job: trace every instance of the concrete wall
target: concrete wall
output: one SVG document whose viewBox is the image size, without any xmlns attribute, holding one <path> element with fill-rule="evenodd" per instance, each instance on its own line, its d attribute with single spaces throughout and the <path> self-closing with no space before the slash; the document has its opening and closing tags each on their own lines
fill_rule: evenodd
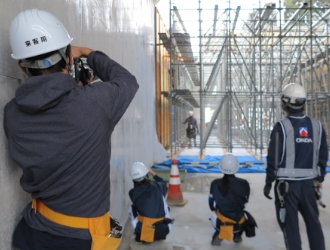
<svg viewBox="0 0 330 250">
<path fill-rule="evenodd" d="M 112 58 L 124 66 L 135 75 L 140 85 L 140 89 L 128 110 L 117 126 L 112 137 L 111 182 L 111 213 L 124 224 L 128 216 L 129 199 L 128 192 L 132 185 L 130 177 L 130 166 L 135 161 L 141 161 L 150 166 L 155 161 L 162 161 L 165 157 L 166 152 L 157 140 L 155 125 L 155 96 L 154 53 L 154 0 L 70 0 L 60 1 L 38 0 L 1 0 L 0 17 L 0 87 L 0 117 L 2 122 L 4 106 L 14 95 L 16 89 L 25 77 L 18 69 L 17 62 L 10 58 L 9 31 L 9 26 L 14 17 L 22 10 L 34 8 L 42 9 L 51 12 L 61 20 L 66 27 L 73 40 L 72 45 L 85 46 L 100 50 L 106 53 Z M 17 165 L 9 159 L 7 149 L 7 142 L 1 125 L 0 134 L 0 217 L 1 224 L 0 231 L 0 250 L 11 249 L 10 245 L 12 232 L 20 217 L 21 209 L 30 201 L 30 196 L 22 191 L 19 182 L 21 171 Z"/>
</svg>

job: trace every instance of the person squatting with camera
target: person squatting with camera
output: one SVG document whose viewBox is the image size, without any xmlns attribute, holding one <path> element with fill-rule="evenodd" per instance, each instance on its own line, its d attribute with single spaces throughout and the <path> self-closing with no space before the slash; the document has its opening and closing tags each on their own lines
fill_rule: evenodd
<svg viewBox="0 0 330 250">
<path fill-rule="evenodd" d="M 134 187 L 129 191 L 129 195 L 132 202 L 129 212 L 130 217 L 135 236 L 135 240 L 140 243 L 145 242 L 152 242 L 161 240 L 165 240 L 171 230 L 174 219 L 170 218 L 169 208 L 165 200 L 167 193 L 167 185 L 163 179 L 152 170 L 147 168 L 142 162 L 136 162 L 132 164 L 131 171 L 131 177 L 133 181 Z M 151 182 L 149 178 L 149 174 L 152 175 L 155 182 Z"/>
<path fill-rule="evenodd" d="M 29 76 L 17 89 L 14 98 L 5 107 L 3 124 L 8 143 L 9 156 L 19 165 L 23 172 L 20 182 L 23 189 L 32 196 L 33 200 L 22 210 L 22 217 L 13 233 L 13 246 L 22 250 L 67 249 L 75 250 L 106 250 L 117 249 L 120 241 L 114 233 L 114 225 L 110 225 L 110 175 L 111 135 L 116 125 L 127 109 L 139 87 L 134 76 L 128 71 L 101 51 L 95 51 L 89 48 L 70 46 L 72 39 L 59 19 L 46 11 L 31 9 L 19 13 L 12 22 L 10 29 L 10 42 L 13 58 L 17 60 L 20 69 Z M 89 66 L 102 81 L 80 87 L 70 73 L 73 60 L 86 57 Z"/>
<path fill-rule="evenodd" d="M 250 192 L 250 184 L 244 179 L 236 177 L 235 174 L 239 168 L 239 163 L 237 158 L 233 154 L 229 153 L 222 156 L 219 165 L 220 171 L 224 174 L 222 178 L 213 180 L 210 186 L 210 192 L 208 201 L 210 210 L 212 211 L 210 219 L 213 230 L 213 234 L 211 242 L 211 245 L 221 245 L 222 240 L 233 241 L 236 243 L 242 242 L 242 235 L 244 231 L 247 237 L 251 237 L 255 236 L 255 228 L 257 225 L 251 214 L 244 210 L 249 200 Z"/>
</svg>

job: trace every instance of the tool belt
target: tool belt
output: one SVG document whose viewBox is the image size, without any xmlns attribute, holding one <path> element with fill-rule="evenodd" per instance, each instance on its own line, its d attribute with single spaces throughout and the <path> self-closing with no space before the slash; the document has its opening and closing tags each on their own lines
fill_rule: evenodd
<svg viewBox="0 0 330 250">
<path fill-rule="evenodd" d="M 221 239 L 226 240 L 230 242 L 232 241 L 232 237 L 235 225 L 240 225 L 244 223 L 245 221 L 246 220 L 244 214 L 242 217 L 239 222 L 237 222 L 228 218 L 224 216 L 217 210 L 216 209 L 216 214 L 218 219 L 221 221 L 220 226 L 220 228 L 218 237 Z"/>
<path fill-rule="evenodd" d="M 138 221 L 142 223 L 142 228 L 140 238 L 141 241 L 148 242 L 154 242 L 155 226 L 153 224 L 158 222 L 164 220 L 164 217 L 160 218 L 150 218 L 139 215 L 138 216 Z"/>
<path fill-rule="evenodd" d="M 35 211 L 35 213 L 38 212 L 43 216 L 53 222 L 57 224 L 73 228 L 88 229 L 91 235 L 92 239 L 92 245 L 91 250 L 116 250 L 120 244 L 122 238 L 116 238 L 110 237 L 110 216 L 109 212 L 108 212 L 102 216 L 90 218 L 82 217 L 70 216 L 66 215 L 56 212 L 49 208 L 39 200 L 33 199 L 32 203 L 32 207 Z"/>
</svg>

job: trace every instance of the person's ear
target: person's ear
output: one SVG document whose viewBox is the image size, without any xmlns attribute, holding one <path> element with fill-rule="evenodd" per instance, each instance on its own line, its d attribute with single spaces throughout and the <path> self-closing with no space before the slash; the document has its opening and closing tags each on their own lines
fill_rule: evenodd
<svg viewBox="0 0 330 250">
<path fill-rule="evenodd" d="M 27 72 L 26 67 L 21 66 L 20 62 L 21 64 L 21 60 L 19 60 L 18 63 L 19 68 L 26 74 L 27 74 Z"/>
</svg>

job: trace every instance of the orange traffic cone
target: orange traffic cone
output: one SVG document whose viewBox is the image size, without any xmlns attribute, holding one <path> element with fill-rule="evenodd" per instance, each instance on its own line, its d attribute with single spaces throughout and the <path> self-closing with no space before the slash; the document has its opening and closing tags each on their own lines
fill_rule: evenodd
<svg viewBox="0 0 330 250">
<path fill-rule="evenodd" d="M 177 160 L 173 158 L 171 168 L 169 184 L 168 192 L 166 201 L 168 205 L 177 206 L 183 206 L 189 201 L 186 199 L 184 199 L 182 193 L 181 188 L 181 184 L 178 166 L 177 165 Z"/>
</svg>

